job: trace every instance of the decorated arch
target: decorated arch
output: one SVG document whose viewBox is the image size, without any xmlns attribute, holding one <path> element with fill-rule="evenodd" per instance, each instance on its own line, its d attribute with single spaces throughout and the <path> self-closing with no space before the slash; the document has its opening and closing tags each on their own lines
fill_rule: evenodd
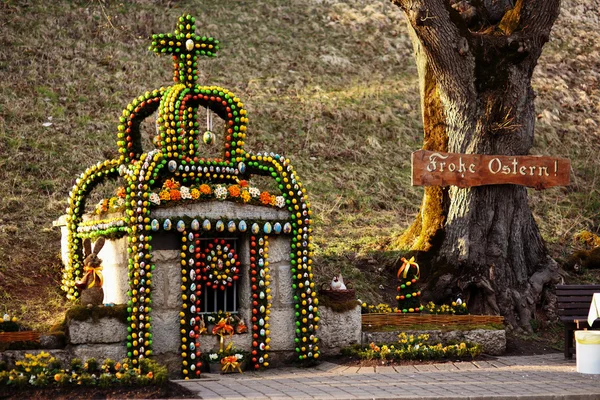
<svg viewBox="0 0 600 400">
<path fill-rule="evenodd" d="M 152 236 L 161 230 L 176 233 L 180 239 L 182 308 L 180 313 L 182 372 L 185 377 L 199 376 L 201 364 L 197 343 L 199 339 L 198 310 L 206 286 L 218 290 L 226 287 L 242 273 L 250 274 L 252 305 L 251 331 L 252 339 L 251 364 L 254 369 L 267 368 L 270 338 L 269 317 L 271 304 L 268 241 L 271 235 L 289 235 L 291 244 L 290 257 L 295 318 L 295 348 L 299 361 L 310 361 L 319 357 L 317 333 L 319 319 L 318 304 L 312 274 L 312 218 L 307 193 L 288 158 L 272 153 L 251 153 L 244 149 L 247 136 L 248 114 L 242 101 L 225 87 L 197 85 L 200 56 L 213 57 L 219 49 L 219 40 L 195 34 L 195 19 L 187 14 L 180 17 L 173 33 L 152 35 L 151 51 L 172 56 L 174 74 L 172 86 L 149 91 L 132 100 L 123 111 L 116 132 L 119 158 L 101 162 L 86 169 L 77 180 L 70 194 L 67 218 L 69 261 L 64 269 L 62 287 L 69 299 L 76 300 L 79 295 L 75 282 L 83 273 L 82 239 L 103 236 L 111 238 L 127 237 L 129 286 L 127 354 L 134 364 L 152 355 L 152 317 L 153 277 L 156 267 L 153 261 Z M 160 218 L 152 216 L 153 211 L 174 201 L 199 202 L 216 199 L 288 210 L 289 218 L 281 222 L 233 219 Z M 120 179 L 124 184 L 124 215 L 101 221 L 84 221 L 85 204 L 91 190 L 106 179 Z M 250 271 L 240 271 L 236 252 L 223 241 L 209 244 L 219 247 L 220 255 L 200 247 L 201 242 L 216 232 L 243 233 L 250 235 Z M 214 141 L 215 133 L 199 124 L 199 114 L 205 111 L 214 114 L 224 122 L 222 158 L 206 158 L 201 155 L 202 147 Z M 157 111 L 155 149 L 143 150 L 140 123 Z M 280 192 L 276 195 L 252 187 L 249 183 L 254 175 L 270 177 Z M 219 263 L 220 271 L 215 272 L 215 262 Z"/>
</svg>

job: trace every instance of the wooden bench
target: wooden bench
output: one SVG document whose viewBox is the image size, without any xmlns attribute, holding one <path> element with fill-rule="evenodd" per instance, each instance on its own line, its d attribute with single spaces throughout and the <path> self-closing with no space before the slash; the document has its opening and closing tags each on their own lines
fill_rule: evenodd
<svg viewBox="0 0 600 400">
<path fill-rule="evenodd" d="M 594 323 L 592 327 L 589 326 L 587 320 L 592 298 L 594 293 L 600 293 L 600 285 L 556 285 L 556 291 L 558 306 L 558 313 L 561 320 L 564 324 L 564 352 L 565 358 L 570 359 L 575 352 L 574 337 L 574 330 L 580 330 L 591 329 L 600 327 L 600 323 Z"/>
</svg>

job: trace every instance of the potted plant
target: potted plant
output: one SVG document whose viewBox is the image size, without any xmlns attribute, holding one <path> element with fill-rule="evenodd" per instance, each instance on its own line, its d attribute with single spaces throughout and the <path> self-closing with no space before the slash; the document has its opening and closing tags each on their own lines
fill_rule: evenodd
<svg viewBox="0 0 600 400">
<path fill-rule="evenodd" d="M 211 373 L 232 373 L 237 372 L 242 373 L 246 366 L 248 357 L 248 353 L 242 350 L 236 349 L 231 342 L 224 351 L 214 351 L 207 353 L 206 358 L 207 364 L 209 367 Z"/>
</svg>

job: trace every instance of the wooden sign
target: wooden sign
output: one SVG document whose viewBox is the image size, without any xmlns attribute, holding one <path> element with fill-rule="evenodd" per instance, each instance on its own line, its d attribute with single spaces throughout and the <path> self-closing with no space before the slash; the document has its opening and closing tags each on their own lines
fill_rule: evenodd
<svg viewBox="0 0 600 400">
<path fill-rule="evenodd" d="M 551 187 L 569 185 L 570 163 L 569 159 L 540 156 L 515 156 L 447 153 L 420 150 L 412 153 L 412 184 L 418 186 L 450 186 L 467 187 L 497 184 L 514 184 L 528 186 L 542 189 Z"/>
</svg>

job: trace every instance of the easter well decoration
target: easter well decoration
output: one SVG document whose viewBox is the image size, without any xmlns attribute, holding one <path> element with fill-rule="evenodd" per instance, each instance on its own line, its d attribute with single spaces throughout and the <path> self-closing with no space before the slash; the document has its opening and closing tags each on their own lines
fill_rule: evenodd
<svg viewBox="0 0 600 400">
<path fill-rule="evenodd" d="M 252 153 L 243 149 L 247 139 L 248 114 L 242 101 L 231 91 L 217 86 L 204 86 L 197 83 L 201 57 L 214 57 L 221 46 L 217 39 L 196 34 L 196 19 L 185 13 L 178 19 L 174 33 L 152 35 L 150 50 L 158 54 L 172 56 L 174 84 L 146 92 L 130 102 L 123 111 L 116 129 L 118 158 L 102 161 L 86 169 L 79 177 L 70 193 L 67 214 L 68 262 L 63 271 L 62 287 L 69 299 L 76 300 L 80 295 L 77 285 L 84 273 L 83 240 L 103 237 L 109 240 L 126 236 L 128 241 L 128 271 L 129 285 L 127 354 L 134 365 L 153 354 L 152 316 L 153 278 L 157 267 L 153 260 L 152 235 L 167 232 L 180 238 L 181 288 L 182 307 L 180 314 L 182 373 L 185 378 L 198 377 L 202 366 L 199 343 L 204 317 L 200 312 L 203 290 L 224 290 L 242 274 L 250 276 L 252 309 L 248 335 L 252 335 L 252 349 L 248 360 L 252 369 L 260 369 L 269 365 L 271 292 L 268 256 L 269 236 L 288 235 L 291 245 L 290 260 L 295 318 L 295 350 L 299 361 L 310 361 L 319 357 L 317 332 L 319 321 L 318 301 L 313 281 L 312 260 L 312 219 L 307 193 L 289 159 L 274 153 Z M 288 220 L 270 221 L 224 218 L 153 216 L 153 210 L 173 204 L 204 201 L 229 201 L 263 207 L 272 207 L 290 212 Z M 85 205 L 91 191 L 106 179 L 118 179 L 124 183 L 116 198 L 103 204 L 104 208 L 122 212 L 102 220 L 83 221 Z M 222 235 L 245 235 L 250 242 L 249 271 L 241 268 L 237 251 Z M 144 149 L 140 127 L 143 120 L 156 112 L 157 130 L 152 142 L 156 148 Z M 250 184 L 253 175 L 270 177 L 280 192 L 275 194 L 260 190 Z M 219 138 L 223 144 L 222 158 L 206 158 L 201 155 L 201 147 L 219 143 Z M 198 120 L 205 115 L 207 123 L 205 128 Z M 213 130 L 213 115 L 219 122 Z M 221 138 L 217 126 L 224 126 Z"/>
<path fill-rule="evenodd" d="M 418 313 L 422 311 L 423 307 L 420 302 L 421 291 L 418 289 L 416 284 L 420 277 L 420 270 L 419 265 L 415 262 L 415 258 L 411 257 L 408 261 L 405 257 L 401 258 L 402 264 L 397 273 L 398 283 L 396 300 L 398 301 L 398 306 L 397 308 L 399 313 Z"/>
</svg>

